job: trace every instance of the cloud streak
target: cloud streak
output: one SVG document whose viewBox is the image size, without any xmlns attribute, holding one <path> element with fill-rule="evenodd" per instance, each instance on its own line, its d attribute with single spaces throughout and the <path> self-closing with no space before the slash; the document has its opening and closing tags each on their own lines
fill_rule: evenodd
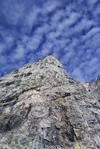
<svg viewBox="0 0 100 149">
<path fill-rule="evenodd" d="M 27 0 L 23 1 L 15 0 L 9 0 L 6 2 L 2 0 L 0 2 L 0 65 L 1 69 L 0 72 L 0 77 L 11 71 L 27 63 L 36 61 L 40 58 L 44 57 L 50 54 L 52 54 L 57 57 L 63 65 L 66 70 L 68 75 L 80 81 L 92 81 L 96 79 L 94 78 L 100 77 L 100 71 L 99 73 L 100 63 L 100 23 L 99 18 L 100 14 L 99 9 L 100 11 L 100 4 L 98 0 L 79 0 L 81 1 L 75 0 L 68 1 L 64 0 L 59 0 L 59 3 L 57 0 L 51 1 L 47 0 L 37 1 Z"/>
</svg>

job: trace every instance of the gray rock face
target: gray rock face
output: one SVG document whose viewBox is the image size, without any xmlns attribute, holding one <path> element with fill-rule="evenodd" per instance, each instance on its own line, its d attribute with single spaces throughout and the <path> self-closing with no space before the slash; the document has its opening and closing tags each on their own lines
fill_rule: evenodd
<svg viewBox="0 0 100 149">
<path fill-rule="evenodd" d="M 50 55 L 43 59 L 41 59 L 34 63 L 24 65 L 24 66 L 6 75 L 0 79 L 0 149 L 100 149 L 100 79 L 97 79 L 93 82 L 83 82 L 81 83 L 69 77 L 60 62 L 54 56 Z"/>
</svg>

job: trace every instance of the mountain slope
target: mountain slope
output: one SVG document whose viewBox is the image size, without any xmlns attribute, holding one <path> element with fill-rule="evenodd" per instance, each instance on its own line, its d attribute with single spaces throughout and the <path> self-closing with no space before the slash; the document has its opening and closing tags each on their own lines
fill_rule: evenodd
<svg viewBox="0 0 100 149">
<path fill-rule="evenodd" d="M 61 64 L 58 59 L 51 55 L 50 55 L 34 63 L 27 64 L 20 68 L 6 75 L 0 79 L 0 149 L 54 149 L 99 149 L 100 147 L 100 79 L 97 79 L 93 82 L 80 82 L 69 77 Z"/>
</svg>

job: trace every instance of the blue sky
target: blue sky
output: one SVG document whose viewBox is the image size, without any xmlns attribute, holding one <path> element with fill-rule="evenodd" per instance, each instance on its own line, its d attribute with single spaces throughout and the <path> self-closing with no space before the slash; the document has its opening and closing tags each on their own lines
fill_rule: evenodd
<svg viewBox="0 0 100 149">
<path fill-rule="evenodd" d="M 46 56 L 51 54 L 58 58 L 63 65 L 64 68 L 67 72 L 69 76 L 80 81 L 80 82 L 85 81 L 94 81 L 95 79 L 100 77 L 100 0 L 52 0 L 54 1 L 48 0 L 0 0 L 0 77 L 13 70 L 18 68 L 27 63 L 36 62 L 39 58 L 43 58 Z"/>
</svg>

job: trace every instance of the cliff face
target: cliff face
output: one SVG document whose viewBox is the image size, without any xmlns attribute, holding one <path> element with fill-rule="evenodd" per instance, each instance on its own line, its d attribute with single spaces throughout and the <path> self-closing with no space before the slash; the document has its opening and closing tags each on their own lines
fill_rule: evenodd
<svg viewBox="0 0 100 149">
<path fill-rule="evenodd" d="M 84 82 L 81 83 L 69 77 L 60 62 L 54 56 L 50 55 L 43 59 L 41 59 L 34 63 L 24 65 L 24 66 L 6 75 L 0 79 L 0 149 L 100 149 L 100 79 L 97 79 L 93 82 L 88 83 Z"/>
</svg>

